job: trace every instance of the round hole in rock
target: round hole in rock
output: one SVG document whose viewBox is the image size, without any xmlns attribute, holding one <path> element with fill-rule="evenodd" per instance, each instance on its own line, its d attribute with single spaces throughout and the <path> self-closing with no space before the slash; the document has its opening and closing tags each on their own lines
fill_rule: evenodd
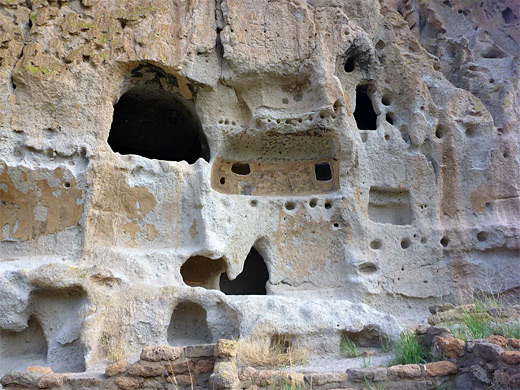
<svg viewBox="0 0 520 390">
<path fill-rule="evenodd" d="M 375 250 L 378 250 L 382 248 L 382 242 L 379 240 L 374 240 L 370 243 L 370 247 Z"/>
<path fill-rule="evenodd" d="M 435 133 L 435 137 L 439 139 L 443 138 L 446 132 L 445 128 L 441 126 L 437 126 Z"/>
<path fill-rule="evenodd" d="M 286 202 L 284 206 L 286 210 L 294 210 L 296 206 L 294 202 Z"/>
<path fill-rule="evenodd" d="M 410 239 L 406 238 L 404 238 L 401 242 L 401 247 L 402 249 L 406 249 L 410 247 L 411 243 Z"/>
<path fill-rule="evenodd" d="M 226 181 L 224 177 L 221 177 L 219 181 L 221 185 L 224 185 Z"/>
<path fill-rule="evenodd" d="M 349 73 L 354 71 L 355 69 L 355 64 L 356 60 L 355 57 L 349 57 L 346 61 L 344 65 L 344 68 L 345 72 Z"/>
<path fill-rule="evenodd" d="M 167 332 L 167 340 L 170 345 L 177 346 L 182 346 L 212 343 L 212 337 L 207 322 L 207 311 L 200 305 L 193 302 L 180 302 L 175 308 L 172 314 L 170 323 Z"/>
<path fill-rule="evenodd" d="M 318 200 L 316 199 L 312 199 L 309 201 L 309 205 L 311 208 L 315 208 L 317 205 Z"/>
<path fill-rule="evenodd" d="M 382 103 L 383 105 L 388 106 L 391 104 L 391 99 L 390 95 L 386 94 L 384 95 L 383 95 L 382 99 Z"/>
<path fill-rule="evenodd" d="M 449 239 L 446 237 L 442 237 L 440 241 L 440 242 L 443 247 L 447 247 L 449 244 Z"/>
<path fill-rule="evenodd" d="M 198 117 L 193 102 L 183 98 L 180 93 L 173 93 L 178 87 L 175 78 L 159 68 L 149 65 L 140 67 L 133 71 L 131 79 L 135 86 L 122 95 L 118 102 L 114 106 L 113 120 L 108 139 L 108 143 L 113 151 L 124 155 L 133 154 L 142 156 L 146 158 L 173 161 L 186 161 L 191 164 L 195 163 L 199 157 L 209 161 L 209 148 Z M 169 90 L 163 88 L 162 84 L 169 84 Z"/>
<path fill-rule="evenodd" d="M 65 182 L 64 185 L 64 187 L 68 189 L 69 188 L 71 187 L 71 183 L 69 182 Z"/>
<path fill-rule="evenodd" d="M 354 117 L 356 121 L 359 130 L 375 130 L 377 127 L 376 123 L 377 119 L 377 115 L 374 110 L 372 102 L 368 92 L 368 87 L 367 83 L 362 85 L 358 85 L 356 89 L 356 107 L 354 113 Z"/>
<path fill-rule="evenodd" d="M 269 280 L 269 272 L 262 256 L 257 252 L 255 248 L 251 248 L 251 250 L 247 256 L 245 261 L 243 270 L 234 280 L 230 280 L 224 272 L 220 278 L 220 290 L 227 295 L 266 295 L 266 284 Z"/>
<path fill-rule="evenodd" d="M 427 242 L 427 238 L 426 237 L 422 237 L 420 240 L 421 243 L 424 244 Z"/>
<path fill-rule="evenodd" d="M 339 228 L 339 224 L 338 223 L 334 223 L 333 226 L 335 228 Z"/>
<path fill-rule="evenodd" d="M 251 199 L 250 204 L 252 207 L 256 207 L 257 206 L 257 202 L 256 200 L 252 200 Z"/>
<path fill-rule="evenodd" d="M 375 47 L 377 50 L 381 50 L 385 48 L 386 45 L 384 41 L 383 40 L 379 40 L 376 44 Z"/>
<path fill-rule="evenodd" d="M 329 163 L 325 162 L 321 163 L 315 164 L 315 177 L 317 181 L 328 181 L 332 180 L 332 173 L 331 168 Z"/>
<path fill-rule="evenodd" d="M 250 169 L 250 165 L 247 163 L 234 163 L 231 168 L 231 171 L 236 174 L 239 175 L 249 175 L 251 171 Z"/>
<path fill-rule="evenodd" d="M 326 201 L 324 205 L 325 209 L 331 209 L 332 207 L 332 202 L 330 201 Z"/>
<path fill-rule="evenodd" d="M 389 141 L 391 138 L 389 134 L 385 134 L 384 137 L 385 141 Z"/>
<path fill-rule="evenodd" d="M 478 233 L 477 236 L 478 241 L 482 242 L 487 240 L 488 235 L 487 232 L 483 231 L 482 231 Z"/>
</svg>

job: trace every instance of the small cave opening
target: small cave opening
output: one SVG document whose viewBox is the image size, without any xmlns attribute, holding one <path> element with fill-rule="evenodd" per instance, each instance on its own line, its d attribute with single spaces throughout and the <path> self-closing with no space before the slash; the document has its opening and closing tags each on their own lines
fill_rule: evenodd
<svg viewBox="0 0 520 390">
<path fill-rule="evenodd" d="M 48 344 L 46 363 L 55 373 L 74 372 L 82 372 L 86 371 L 85 358 L 87 352 L 85 346 L 81 340 L 81 336 L 83 328 L 83 322 L 89 306 L 89 301 L 86 291 L 80 287 L 71 287 L 56 289 L 44 289 L 31 292 L 31 306 L 33 314 L 40 324 Z"/>
<path fill-rule="evenodd" d="M 19 369 L 20 361 L 23 361 L 25 365 L 47 366 L 47 360 L 48 346 L 46 338 L 41 325 L 37 319 L 30 317 L 26 328 L 19 332 L 4 330 L 0 330 L 0 360 L 2 363 L 2 369 L 10 371 Z"/>
<path fill-rule="evenodd" d="M 350 339 L 358 347 L 372 347 L 379 348 L 388 343 L 388 340 L 382 335 L 380 330 L 374 327 L 368 326 L 357 332 L 353 331 L 342 331 L 340 336 L 342 340 L 346 339 Z"/>
<path fill-rule="evenodd" d="M 209 162 L 209 148 L 192 101 L 183 98 L 180 94 L 174 93 L 177 82 L 159 68 L 149 67 L 145 73 L 134 72 L 132 76 L 136 85 L 121 96 L 119 100 L 114 106 L 113 120 L 108 139 L 108 143 L 113 151 L 124 155 L 133 154 L 152 159 L 172 161 L 185 161 L 191 164 L 195 163 L 200 157 Z M 168 91 L 162 86 L 166 84 L 170 87 Z"/>
<path fill-rule="evenodd" d="M 350 57 L 345 61 L 344 68 L 345 72 L 349 73 L 354 71 L 355 69 L 356 59 L 353 55 L 352 57 Z"/>
<path fill-rule="evenodd" d="M 356 121 L 359 130 L 376 130 L 377 126 L 377 115 L 374 109 L 368 90 L 368 84 L 364 84 L 360 85 L 356 88 L 356 107 L 354 113 L 354 117 Z"/>
<path fill-rule="evenodd" d="M 269 272 L 263 258 L 254 247 L 253 247 L 247 256 L 244 265 L 243 271 L 233 280 L 229 280 L 225 273 L 222 274 L 220 278 L 220 289 L 227 295 L 267 295 L 266 284 L 269 280 Z"/>
<path fill-rule="evenodd" d="M 502 11 L 502 16 L 506 24 L 510 24 L 515 23 L 518 19 L 518 18 L 514 13 L 510 7 L 507 7 L 506 9 Z"/>
<path fill-rule="evenodd" d="M 212 343 L 212 336 L 207 321 L 207 312 L 202 306 L 194 302 L 185 301 L 178 304 L 175 308 L 172 314 L 171 321 L 168 327 L 167 334 L 167 340 L 170 346 L 182 346 Z"/>
<path fill-rule="evenodd" d="M 315 165 L 315 176 L 317 181 L 328 181 L 332 180 L 332 173 L 331 168 L 329 163 L 319 163 Z"/>
<path fill-rule="evenodd" d="M 226 269 L 225 261 L 221 258 L 216 260 L 201 256 L 192 256 L 182 266 L 180 271 L 183 280 L 186 285 L 193 287 L 203 287 L 207 289 L 219 289 L 219 284 L 220 276 Z"/>
<path fill-rule="evenodd" d="M 251 172 L 250 165 L 247 163 L 234 163 L 231 168 L 231 171 L 236 174 L 238 175 L 245 176 L 250 174 Z"/>
</svg>

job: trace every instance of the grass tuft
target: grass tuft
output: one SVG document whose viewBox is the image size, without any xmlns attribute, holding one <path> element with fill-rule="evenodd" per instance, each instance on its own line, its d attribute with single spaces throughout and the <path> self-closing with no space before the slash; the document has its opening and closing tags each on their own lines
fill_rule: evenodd
<svg viewBox="0 0 520 390">
<path fill-rule="evenodd" d="M 420 364 L 428 362 L 430 357 L 427 350 L 419 341 L 416 334 L 411 331 L 405 331 L 400 334 L 400 336 L 394 343 L 394 351 L 396 356 L 393 365 L 400 364 Z"/>
<path fill-rule="evenodd" d="M 301 347 L 288 346 L 284 343 L 274 343 L 268 344 L 259 340 L 257 341 L 254 340 L 250 341 L 239 341 L 238 348 L 238 359 L 240 364 L 255 367 L 262 367 L 266 368 L 290 366 L 303 364 L 308 361 L 309 355 L 308 351 Z"/>
<path fill-rule="evenodd" d="M 340 344 L 340 353 L 345 356 L 349 358 L 354 358 L 360 356 L 361 354 L 358 350 L 353 340 L 345 333 L 341 333 Z"/>
</svg>

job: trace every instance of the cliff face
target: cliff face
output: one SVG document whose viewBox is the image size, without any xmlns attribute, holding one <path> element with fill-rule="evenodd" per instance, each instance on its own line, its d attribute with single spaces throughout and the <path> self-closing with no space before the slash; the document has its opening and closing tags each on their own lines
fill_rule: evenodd
<svg viewBox="0 0 520 390">
<path fill-rule="evenodd" d="M 306 1 L 116 0 L 98 1 L 0 0 L 0 371 L 31 364 L 48 364 L 58 371 L 80 371 L 124 355 L 135 356 L 145 344 L 168 343 L 175 345 L 212 341 L 220 337 L 265 337 L 287 335 L 318 350 L 335 350 L 341 330 L 364 337 L 389 336 L 407 322 L 421 318 L 432 302 L 461 300 L 478 291 L 512 293 L 520 287 L 519 112 L 518 58 L 520 37 L 520 11 L 515 0 L 462 1 Z"/>
</svg>

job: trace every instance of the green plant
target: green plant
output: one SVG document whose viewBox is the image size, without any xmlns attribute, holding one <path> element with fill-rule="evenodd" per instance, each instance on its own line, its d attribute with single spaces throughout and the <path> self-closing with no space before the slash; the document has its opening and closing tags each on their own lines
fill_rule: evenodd
<svg viewBox="0 0 520 390">
<path fill-rule="evenodd" d="M 357 348 L 353 340 L 345 333 L 341 333 L 340 344 L 340 353 L 345 356 L 349 358 L 352 358 L 360 356 L 360 353 Z"/>
<path fill-rule="evenodd" d="M 492 333 L 492 329 L 491 324 L 488 318 L 481 312 L 477 312 L 471 313 L 469 312 L 464 314 L 462 321 L 463 325 L 467 328 L 468 336 L 472 339 L 482 339 L 487 337 Z"/>
<path fill-rule="evenodd" d="M 430 357 L 427 350 L 419 341 L 415 333 L 411 331 L 405 331 L 400 334 L 398 339 L 394 342 L 395 362 L 394 364 L 417 364 L 426 363 Z"/>
<path fill-rule="evenodd" d="M 364 368 L 368 368 L 370 365 L 371 361 L 371 357 L 369 355 L 367 360 L 365 356 L 363 356 L 362 359 L 363 363 L 362 361 L 362 367 Z"/>
<path fill-rule="evenodd" d="M 363 378 L 367 390 L 384 390 L 384 386 L 381 384 L 376 384 L 372 381 L 374 380 L 368 379 L 365 375 Z"/>
<path fill-rule="evenodd" d="M 516 322 L 517 323 L 510 323 L 498 324 L 493 327 L 493 333 L 500 335 L 501 335 L 506 338 L 511 338 L 520 339 L 520 323 Z"/>
</svg>

